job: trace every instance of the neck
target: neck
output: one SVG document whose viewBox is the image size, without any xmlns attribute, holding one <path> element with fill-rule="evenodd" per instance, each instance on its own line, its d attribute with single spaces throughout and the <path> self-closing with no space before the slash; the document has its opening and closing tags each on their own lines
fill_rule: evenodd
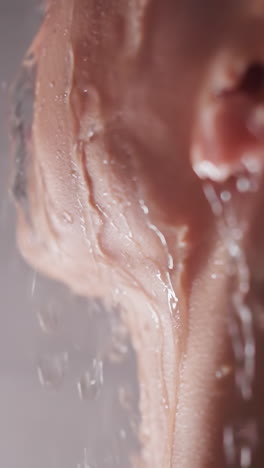
<svg viewBox="0 0 264 468">
<path fill-rule="evenodd" d="M 227 317 L 230 311 L 227 298 L 228 280 L 225 270 L 228 263 L 228 252 L 221 242 L 216 242 L 203 267 L 196 271 L 192 266 L 198 264 L 193 255 L 179 263 L 179 251 L 174 263 L 174 268 L 161 271 L 156 267 L 148 268 L 144 265 L 145 274 L 139 274 L 133 288 L 126 284 L 114 292 L 114 301 L 120 304 L 123 311 L 123 319 L 131 334 L 132 341 L 138 357 L 138 376 L 140 384 L 140 407 L 142 418 L 140 432 L 142 452 L 136 466 L 145 467 L 204 467 L 209 463 L 219 441 L 221 446 L 223 429 L 219 416 L 221 383 L 216 376 L 220 369 L 229 369 L 233 367 L 230 358 L 230 350 L 226 347 L 228 333 L 227 326 Z M 200 434 L 204 434 L 202 442 Z M 218 447 L 219 453 L 223 447 Z"/>
</svg>

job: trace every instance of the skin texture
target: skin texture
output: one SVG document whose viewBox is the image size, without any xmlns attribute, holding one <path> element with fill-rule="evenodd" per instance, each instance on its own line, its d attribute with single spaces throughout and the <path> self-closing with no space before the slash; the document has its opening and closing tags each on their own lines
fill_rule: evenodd
<svg viewBox="0 0 264 468">
<path fill-rule="evenodd" d="M 243 461 L 243 449 L 252 448 L 253 467 L 262 466 L 261 442 L 255 452 L 256 438 L 252 430 L 241 436 L 236 435 L 236 453 L 232 455 L 232 443 L 223 444 L 227 428 L 239 425 L 241 433 L 258 414 L 259 422 L 258 436 L 261 441 L 262 414 L 258 404 L 262 387 L 261 357 L 262 353 L 261 310 L 263 239 L 263 224 L 260 220 L 263 202 L 264 88 L 264 3 L 232 0 L 164 0 L 133 0 L 129 2 L 114 0 L 57 0 L 48 4 L 45 20 L 23 64 L 23 73 L 34 81 L 31 93 L 33 104 L 30 125 L 13 116 L 12 135 L 24 146 L 23 158 L 19 157 L 18 143 L 14 144 L 16 169 L 13 185 L 18 217 L 18 241 L 22 254 L 36 268 L 48 275 L 64 282 L 78 294 L 104 298 L 107 303 L 120 304 L 138 357 L 138 376 L 140 383 L 140 406 L 142 418 L 139 430 L 143 450 L 133 459 L 135 467 L 197 468 L 251 465 Z M 234 323 L 238 326 L 240 339 L 234 338 Z M 239 356 L 239 340 L 243 348 Z"/>
</svg>

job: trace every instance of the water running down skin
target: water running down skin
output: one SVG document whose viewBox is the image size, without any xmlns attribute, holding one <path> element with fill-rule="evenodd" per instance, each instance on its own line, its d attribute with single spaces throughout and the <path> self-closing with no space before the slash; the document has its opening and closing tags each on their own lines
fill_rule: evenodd
<svg viewBox="0 0 264 468">
<path fill-rule="evenodd" d="M 36 268 L 48 275 L 64 282 L 80 295 L 102 297 L 107 304 L 120 303 L 138 358 L 138 376 L 140 384 L 140 405 L 142 420 L 139 428 L 142 450 L 133 460 L 137 468 L 221 468 L 225 466 L 262 467 L 264 458 L 262 444 L 264 415 L 260 399 L 264 378 L 261 370 L 263 314 L 262 310 L 263 258 L 264 254 L 262 212 L 263 201 L 264 123 L 264 1 L 230 0 L 133 0 L 129 2 L 114 0 L 57 0 L 49 2 L 44 22 L 24 62 L 24 71 L 34 77 L 32 126 L 25 125 L 17 118 L 13 124 L 13 136 L 20 135 L 27 157 L 16 158 L 15 191 L 18 220 L 18 241 L 22 254 Z"/>
</svg>

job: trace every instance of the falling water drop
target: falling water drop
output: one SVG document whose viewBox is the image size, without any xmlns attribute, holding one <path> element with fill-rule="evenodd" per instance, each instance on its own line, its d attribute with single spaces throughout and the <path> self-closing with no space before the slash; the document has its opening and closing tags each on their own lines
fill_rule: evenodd
<svg viewBox="0 0 264 468">
<path fill-rule="evenodd" d="M 231 200 L 231 195 L 230 191 L 225 190 L 221 192 L 220 197 L 222 201 L 222 202 L 227 203 Z"/>
<path fill-rule="evenodd" d="M 238 178 L 236 183 L 236 187 L 238 191 L 238 192 L 243 193 L 249 192 L 251 189 L 251 182 L 249 178 L 245 177 L 242 177 Z"/>
<path fill-rule="evenodd" d="M 40 327 L 43 332 L 49 334 L 57 333 L 61 326 L 61 314 L 56 305 L 52 301 L 44 306 L 38 311 L 37 316 Z"/>
<path fill-rule="evenodd" d="M 124 358 L 128 351 L 128 346 L 126 342 L 124 337 L 119 334 L 113 334 L 112 341 L 110 349 L 108 356 L 108 359 L 112 362 L 116 363 L 120 363 Z"/>
<path fill-rule="evenodd" d="M 232 194 L 227 190 L 220 190 L 211 184 L 206 184 L 204 188 L 206 196 L 214 214 L 218 219 L 219 233 L 229 255 L 229 276 L 234 279 L 234 289 L 230 297 L 230 302 L 232 309 L 230 316 L 229 330 L 235 361 L 235 366 L 233 370 L 228 366 L 222 366 L 216 373 L 216 379 L 226 378 L 230 373 L 234 374 L 236 385 L 242 400 L 247 401 L 251 399 L 255 372 L 255 345 L 252 309 L 247 306 L 247 296 L 250 286 L 250 272 L 244 247 L 245 223 L 240 211 L 238 211 L 236 203 L 232 203 Z M 224 430 L 224 447 L 228 466 L 238 463 L 241 468 L 250 468 L 252 459 L 252 444 L 246 439 L 240 437 L 237 427 L 242 422 L 235 420 Z M 236 186 L 236 197 L 245 197 L 245 193 L 255 190 L 257 182 L 245 177 L 238 177 L 235 182 Z"/>
<path fill-rule="evenodd" d="M 37 273 L 36 270 L 33 274 L 32 282 L 31 287 L 31 296 L 33 297 L 35 293 L 36 287 Z"/>
<path fill-rule="evenodd" d="M 131 411 L 133 407 L 133 399 L 132 390 L 130 389 L 126 386 L 121 386 L 118 390 L 118 395 L 119 401 L 121 406 L 124 410 Z"/>
<path fill-rule="evenodd" d="M 103 363 L 101 359 L 94 359 L 92 364 L 91 369 L 87 370 L 81 377 L 77 384 L 79 396 L 81 400 L 92 400 L 98 397 L 101 391 L 103 384 Z"/>
<path fill-rule="evenodd" d="M 124 440 L 127 438 L 127 434 L 125 429 L 121 429 L 119 434 L 121 439 Z"/>
<path fill-rule="evenodd" d="M 149 210 L 144 201 L 145 200 L 139 200 L 140 206 L 144 214 L 147 215 L 149 214 Z"/>
<path fill-rule="evenodd" d="M 208 184 L 204 184 L 204 193 L 208 201 L 213 213 L 216 217 L 218 217 L 222 214 L 223 210 L 222 205 L 216 192 L 212 184 L 206 183 Z"/>
<path fill-rule="evenodd" d="M 248 447 L 246 446 L 241 448 L 240 457 L 240 462 L 241 468 L 249 468 L 251 467 L 252 455 L 251 449 Z"/>
<path fill-rule="evenodd" d="M 235 461 L 236 457 L 235 438 L 234 433 L 234 429 L 230 426 L 229 426 L 224 429 L 224 440 L 223 440 L 226 459 L 229 465 L 233 465 Z"/>
<path fill-rule="evenodd" d="M 5 90 L 9 87 L 8 86 L 6 81 L 2 81 L 1 84 L 1 90 L 3 91 L 7 91 Z"/>
<path fill-rule="evenodd" d="M 88 449 L 86 448 L 84 449 L 83 462 L 78 464 L 77 467 L 78 468 L 97 468 L 97 465 L 93 462 L 91 461 L 91 457 L 89 456 Z"/>
<path fill-rule="evenodd" d="M 69 360 L 67 351 L 56 355 L 49 355 L 43 356 L 39 359 L 38 366 L 38 374 L 39 380 L 42 386 L 47 387 L 53 388 L 57 387 L 61 384 L 66 373 L 68 369 L 68 362 Z"/>
</svg>

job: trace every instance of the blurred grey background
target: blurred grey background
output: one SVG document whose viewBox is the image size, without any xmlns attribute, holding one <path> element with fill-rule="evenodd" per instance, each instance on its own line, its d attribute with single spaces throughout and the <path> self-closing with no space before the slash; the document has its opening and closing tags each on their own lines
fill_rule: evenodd
<svg viewBox="0 0 264 468">
<path fill-rule="evenodd" d="M 0 119 L 0 188 L 1 192 L 0 213 L 0 295 L 1 299 L 0 320 L 0 466 L 7 468 L 128 468 L 130 454 L 138 449 L 137 430 L 139 422 L 136 360 L 128 337 L 119 325 L 118 311 L 105 311 L 98 302 L 75 297 L 63 286 L 43 278 L 24 263 L 16 249 L 15 240 L 15 212 L 8 192 L 9 188 L 10 154 L 8 139 L 8 89 L 18 72 L 21 60 L 35 33 L 41 20 L 40 0 L 0 0 Z"/>
</svg>

